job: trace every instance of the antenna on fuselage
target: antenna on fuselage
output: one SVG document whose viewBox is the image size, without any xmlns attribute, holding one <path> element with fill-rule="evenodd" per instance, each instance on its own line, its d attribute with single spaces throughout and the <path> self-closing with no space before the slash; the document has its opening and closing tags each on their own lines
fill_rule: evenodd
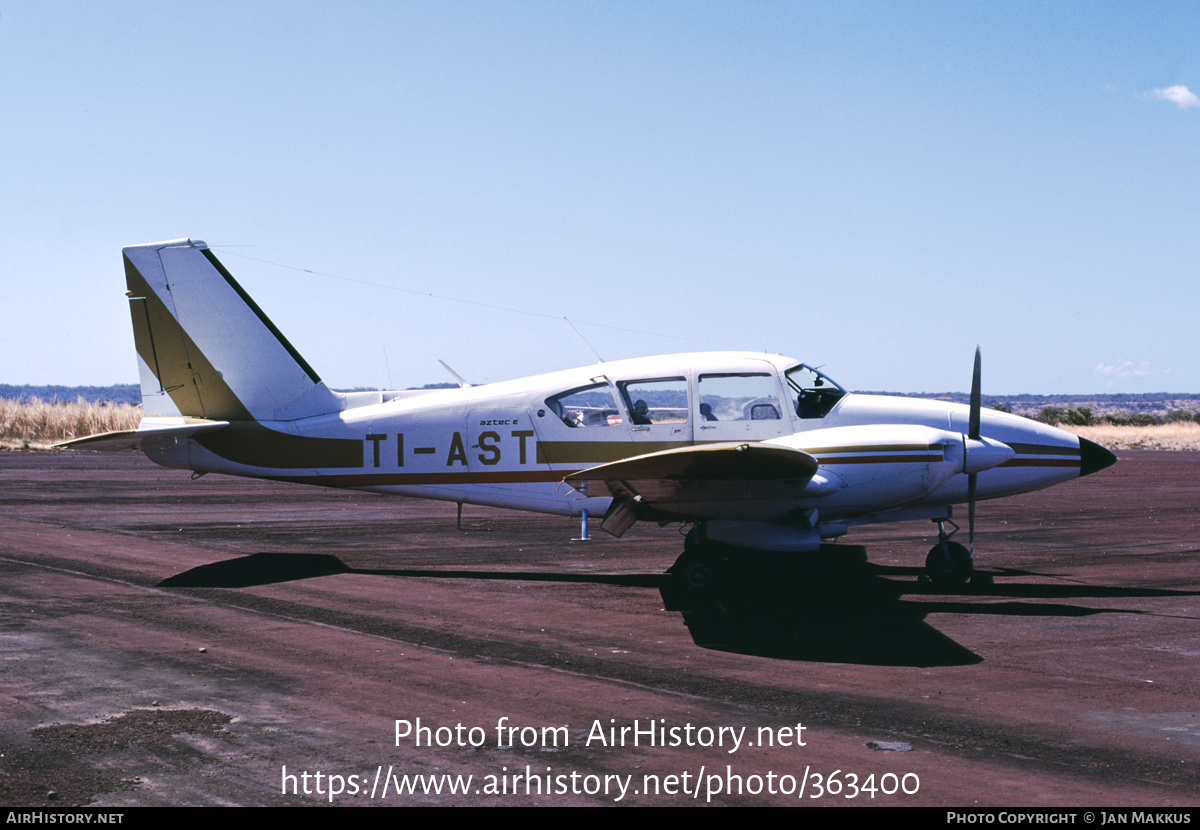
<svg viewBox="0 0 1200 830">
<path fill-rule="evenodd" d="M 563 318 L 593 353 L 597 358 L 599 363 L 604 363 L 605 361 L 570 320 L 570 319 L 564 316 Z"/>
<path fill-rule="evenodd" d="M 458 384 L 461 388 L 469 388 L 474 385 L 463 378 L 443 361 L 439 358 L 438 361 L 442 366 L 452 377 Z"/>
</svg>

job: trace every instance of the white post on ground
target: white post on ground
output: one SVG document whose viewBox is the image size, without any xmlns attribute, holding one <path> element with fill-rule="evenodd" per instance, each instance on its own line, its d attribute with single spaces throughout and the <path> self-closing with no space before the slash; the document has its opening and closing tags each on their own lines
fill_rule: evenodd
<svg viewBox="0 0 1200 830">
<path fill-rule="evenodd" d="M 578 537 L 574 537 L 570 540 L 574 542 L 578 541 L 585 542 L 591 541 L 588 534 L 588 512 L 586 508 L 583 508 L 581 512 L 581 535 Z"/>
</svg>

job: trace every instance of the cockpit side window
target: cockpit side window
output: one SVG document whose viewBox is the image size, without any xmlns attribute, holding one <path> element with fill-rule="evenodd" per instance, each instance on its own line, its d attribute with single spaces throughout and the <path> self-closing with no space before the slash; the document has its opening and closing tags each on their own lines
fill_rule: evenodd
<svg viewBox="0 0 1200 830">
<path fill-rule="evenodd" d="M 817 419 L 825 417 L 829 412 L 846 393 L 844 389 L 820 372 L 806 365 L 802 364 L 789 370 L 785 374 L 791 393 L 792 403 L 798 416 L 803 419 Z"/>
<path fill-rule="evenodd" d="M 618 426 L 624 423 L 623 418 L 610 387 L 605 382 L 567 391 L 546 399 L 547 410 L 570 428 L 584 428 Z"/>
<path fill-rule="evenodd" d="M 778 399 L 774 377 L 766 373 L 741 373 L 737 374 L 716 374 L 700 375 L 698 385 L 700 418 L 705 421 L 782 420 L 782 410 Z"/>
<path fill-rule="evenodd" d="M 629 410 L 633 426 L 686 423 L 689 419 L 687 382 L 685 378 L 667 378 L 660 379 L 622 382 L 618 384 Z"/>
</svg>

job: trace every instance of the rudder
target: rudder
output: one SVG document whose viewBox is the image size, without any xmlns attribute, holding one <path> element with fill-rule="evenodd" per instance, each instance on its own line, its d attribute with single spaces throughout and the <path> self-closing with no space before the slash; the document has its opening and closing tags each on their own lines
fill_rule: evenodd
<svg viewBox="0 0 1200 830">
<path fill-rule="evenodd" d="M 290 420 L 342 410 L 342 399 L 328 388 L 202 241 L 183 239 L 123 248 L 125 270 L 146 416 L 175 415 L 234 421 Z"/>
</svg>

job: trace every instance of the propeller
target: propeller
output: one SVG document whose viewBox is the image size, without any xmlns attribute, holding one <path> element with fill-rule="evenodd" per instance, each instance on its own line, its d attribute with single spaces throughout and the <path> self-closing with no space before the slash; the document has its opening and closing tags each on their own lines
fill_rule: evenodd
<svg viewBox="0 0 1200 830">
<path fill-rule="evenodd" d="M 961 433 L 963 465 L 961 472 L 967 475 L 968 530 L 969 544 L 967 548 L 956 542 L 950 542 L 950 534 L 946 533 L 943 521 L 939 521 L 939 540 L 927 558 L 927 567 L 933 580 L 951 584 L 963 583 L 971 574 L 975 531 L 978 473 L 1003 465 L 1016 455 L 1014 448 L 996 438 L 984 438 L 981 433 L 982 414 L 981 385 L 981 349 L 977 346 L 975 355 L 969 405 L 967 432 Z M 951 521 L 956 533 L 960 528 Z"/>
<path fill-rule="evenodd" d="M 981 348 L 977 345 L 974 361 L 969 407 L 969 429 L 968 438 L 975 441 L 980 441 L 981 401 Z M 968 530 L 969 550 L 973 553 L 975 527 L 976 505 L 977 473 L 971 472 L 968 476 L 968 498 L 969 520 Z"/>
</svg>

